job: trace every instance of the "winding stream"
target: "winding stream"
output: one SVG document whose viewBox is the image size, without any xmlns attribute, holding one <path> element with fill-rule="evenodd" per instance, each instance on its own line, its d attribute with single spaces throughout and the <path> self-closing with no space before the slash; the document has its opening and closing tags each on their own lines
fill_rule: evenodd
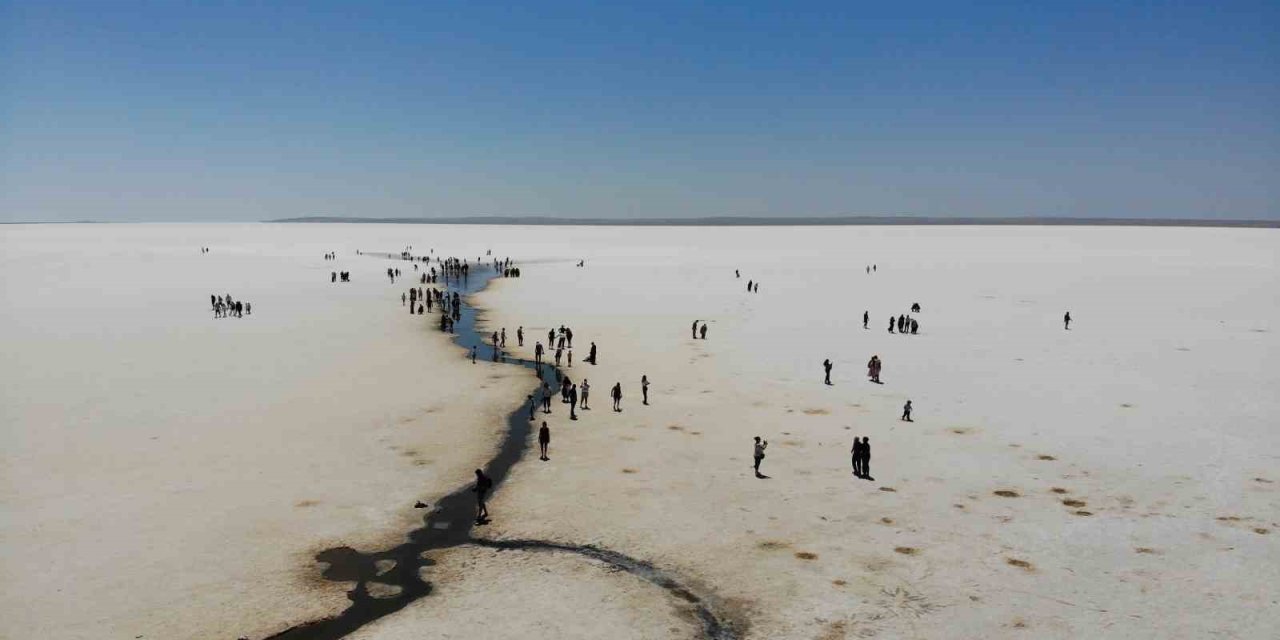
<svg viewBox="0 0 1280 640">
<path fill-rule="evenodd" d="M 361 552 L 345 546 L 326 549 L 314 557 L 326 566 L 321 575 L 325 580 L 357 583 L 347 594 L 352 604 L 340 614 L 300 624 L 271 636 L 268 640 L 328 640 L 342 638 L 369 623 L 396 612 L 431 593 L 432 584 L 425 578 L 434 562 L 426 557 L 428 551 L 471 545 L 506 550 L 571 553 L 590 558 L 654 584 L 692 608 L 706 638 L 713 640 L 736 640 L 736 631 L 710 608 L 703 598 L 657 567 L 613 550 L 587 545 L 575 545 L 539 540 L 492 540 L 473 537 L 475 499 L 469 482 L 439 500 L 420 526 L 407 533 L 406 542 L 384 551 Z M 494 352 L 477 328 L 478 310 L 468 302 L 469 296 L 481 290 L 499 274 L 486 266 L 466 278 L 441 279 L 447 290 L 460 292 L 463 302 L 453 339 L 467 354 L 474 345 L 479 357 L 493 358 Z M 527 405 L 523 404 L 507 416 L 507 431 L 497 452 L 483 467 L 493 481 L 493 494 L 500 490 L 512 467 L 524 456 L 532 427 L 527 418 Z M 376 597 L 367 588 L 372 582 L 390 586 L 395 595 Z M 538 373 L 533 361 L 507 357 L 502 362 Z M 544 365 L 541 376 L 556 389 L 554 368 Z M 397 254 L 363 254 L 401 261 Z"/>
</svg>

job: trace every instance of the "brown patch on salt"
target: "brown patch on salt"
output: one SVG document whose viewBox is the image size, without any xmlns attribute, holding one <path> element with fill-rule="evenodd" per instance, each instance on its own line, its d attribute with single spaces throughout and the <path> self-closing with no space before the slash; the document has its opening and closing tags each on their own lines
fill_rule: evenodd
<svg viewBox="0 0 1280 640">
<path fill-rule="evenodd" d="M 667 427 L 669 430 L 678 431 L 683 431 L 683 426 L 676 424 L 672 424 Z"/>
<path fill-rule="evenodd" d="M 1054 487 L 1049 490 L 1056 494 L 1063 494 L 1068 493 L 1068 489 L 1063 488 L 1059 487 Z"/>
<path fill-rule="evenodd" d="M 904 555 L 917 555 L 919 552 L 919 550 L 913 547 L 898 546 L 894 548 L 894 552 Z"/>
<path fill-rule="evenodd" d="M 1243 518 L 1236 516 L 1221 516 L 1216 518 L 1216 520 L 1226 522 L 1237 522 L 1243 520 Z"/>
<path fill-rule="evenodd" d="M 887 517 L 883 517 L 879 520 L 885 524 L 890 525 L 894 524 L 894 520 L 891 518 Z"/>
<path fill-rule="evenodd" d="M 1087 503 L 1085 501 L 1074 499 L 1065 499 L 1061 502 L 1065 505 L 1069 507 L 1078 508 L 1086 506 Z"/>
<path fill-rule="evenodd" d="M 810 552 L 801 551 L 794 554 L 796 558 L 804 560 L 814 560 L 818 558 L 817 554 Z"/>
<path fill-rule="evenodd" d="M 757 547 L 764 550 L 777 550 L 786 548 L 790 546 L 790 543 L 784 541 L 774 540 L 765 540 L 757 543 Z"/>
<path fill-rule="evenodd" d="M 620 471 L 625 474 L 633 474 L 637 473 L 637 470 L 632 468 L 624 468 Z"/>
<path fill-rule="evenodd" d="M 962 428 L 956 427 L 958 428 L 953 428 L 949 429 L 950 432 L 957 435 L 966 435 L 972 433 L 972 429 L 966 428 Z"/>
<path fill-rule="evenodd" d="M 1042 454 L 1037 456 L 1037 460 L 1048 461 L 1053 461 L 1058 459 L 1051 455 Z"/>
<path fill-rule="evenodd" d="M 1134 406 L 1133 404 L 1127 403 L 1122 403 L 1121 402 L 1120 407 L 1128 409 L 1129 408 L 1133 408 Z"/>
<path fill-rule="evenodd" d="M 1023 629 L 1028 628 L 1029 625 L 1021 618 L 1017 618 L 1012 622 L 1011 626 L 1016 629 Z"/>
<path fill-rule="evenodd" d="M 1262 483 L 1270 484 L 1274 482 L 1274 481 L 1261 477 L 1256 477 L 1252 479 L 1257 482 Z"/>
<path fill-rule="evenodd" d="M 1087 517 L 1093 515 L 1093 513 L 1089 511 L 1083 510 L 1079 510 L 1074 512 L 1073 511 L 1074 515 Z"/>
<path fill-rule="evenodd" d="M 848 584 L 847 581 L 840 579 L 834 579 L 836 580 L 832 580 L 832 584 L 836 586 L 844 586 Z"/>
<path fill-rule="evenodd" d="M 826 409 L 818 408 L 810 408 L 802 410 L 805 415 L 829 415 L 830 412 Z"/>
<path fill-rule="evenodd" d="M 1020 559 L 1012 558 L 1006 558 L 1006 564 L 1022 569 L 1029 572 L 1034 572 L 1035 568 L 1031 563 Z"/>
<path fill-rule="evenodd" d="M 306 499 L 298 502 L 293 505 L 297 508 L 307 508 L 319 505 L 321 503 L 317 500 L 310 499 Z"/>
<path fill-rule="evenodd" d="M 885 492 L 896 492 L 896 489 L 895 489 L 891 487 L 879 487 L 879 490 Z"/>
<path fill-rule="evenodd" d="M 1020 497 L 1020 495 L 1017 491 L 1011 490 L 997 490 L 993 492 L 994 495 L 1007 498 L 1013 498 Z"/>
<path fill-rule="evenodd" d="M 1269 529 L 1261 527 L 1253 528 L 1253 532 L 1262 535 L 1267 535 L 1271 532 Z"/>
<path fill-rule="evenodd" d="M 1161 553 L 1157 550 L 1152 548 L 1146 547 L 1135 547 L 1135 552 L 1141 554 L 1158 555 Z"/>
</svg>

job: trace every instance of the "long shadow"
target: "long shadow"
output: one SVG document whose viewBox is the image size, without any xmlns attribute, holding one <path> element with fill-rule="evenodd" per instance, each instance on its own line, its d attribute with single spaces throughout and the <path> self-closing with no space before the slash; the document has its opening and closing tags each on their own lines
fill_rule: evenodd
<svg viewBox="0 0 1280 640">
<path fill-rule="evenodd" d="M 267 640 L 332 640 L 341 638 L 374 621 L 398 611 L 431 593 L 431 583 L 424 577 L 434 562 L 424 556 L 429 551 L 468 545 L 501 549 L 569 552 L 592 558 L 664 588 L 669 594 L 691 605 L 702 627 L 704 637 L 713 640 L 736 640 L 735 631 L 709 608 L 701 598 L 652 565 L 612 550 L 586 545 L 573 545 L 532 540 L 495 541 L 473 537 L 475 505 L 470 483 L 441 498 L 424 519 L 423 525 L 409 532 L 404 543 L 387 550 L 364 553 L 345 546 L 324 550 L 314 557 L 326 566 L 321 575 L 325 580 L 357 583 L 346 595 L 352 604 L 338 615 L 307 622 L 270 636 Z M 455 324 L 455 342 L 468 354 L 473 345 L 492 360 L 497 355 L 477 329 L 479 311 L 464 298 L 478 292 L 500 274 L 488 268 L 467 277 L 441 278 L 440 283 L 464 296 L 459 318 Z M 526 451 L 531 429 L 526 406 L 522 405 L 507 416 L 507 431 L 497 453 L 484 466 L 496 492 Z M 539 368 L 530 360 L 504 357 L 500 361 L 528 369 L 537 374 Z M 541 378 L 556 389 L 555 368 L 543 364 Z M 401 260 L 398 254 L 367 254 L 363 255 Z M 414 284 L 412 274 L 405 275 Z"/>
</svg>

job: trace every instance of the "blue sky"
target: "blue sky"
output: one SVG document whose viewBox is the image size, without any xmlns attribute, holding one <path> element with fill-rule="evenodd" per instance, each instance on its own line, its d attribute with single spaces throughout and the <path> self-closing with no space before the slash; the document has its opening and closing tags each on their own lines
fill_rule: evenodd
<svg viewBox="0 0 1280 640">
<path fill-rule="evenodd" d="M 744 2 L 723 6 L 654 2 L 619 5 L 606 3 L 254 2 L 0 2 L 0 220 L 253 220 L 302 215 L 375 216 L 541 215 L 587 217 L 854 215 L 1280 218 L 1280 2 L 780 3 Z"/>
</svg>

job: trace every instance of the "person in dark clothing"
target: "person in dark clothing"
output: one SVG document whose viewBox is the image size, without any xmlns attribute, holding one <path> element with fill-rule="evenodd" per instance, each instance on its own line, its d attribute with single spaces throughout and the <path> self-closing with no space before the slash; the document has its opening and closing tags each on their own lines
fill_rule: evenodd
<svg viewBox="0 0 1280 640">
<path fill-rule="evenodd" d="M 570 407 L 570 419 L 577 421 L 576 410 L 578 399 L 578 388 L 576 383 L 569 388 L 568 396 Z"/>
<path fill-rule="evenodd" d="M 566 347 L 571 350 L 572 348 L 573 337 L 573 333 L 571 328 L 565 328 Z"/>
<path fill-rule="evenodd" d="M 903 413 L 900 420 L 909 422 L 913 421 L 911 417 L 912 407 L 912 400 L 907 400 L 903 408 Z"/>
<path fill-rule="evenodd" d="M 593 341 L 589 349 L 589 353 L 588 358 L 585 360 L 594 366 L 597 364 L 597 350 L 596 346 Z"/>
<path fill-rule="evenodd" d="M 545 421 L 543 421 L 538 434 L 538 438 L 540 449 L 540 460 L 545 461 L 550 460 L 547 454 L 550 441 L 550 431 Z"/>
<path fill-rule="evenodd" d="M 921 307 L 919 303 L 917 302 L 918 303 L 913 303 L 911 310 L 912 313 L 918 313 L 921 311 Z"/>
<path fill-rule="evenodd" d="M 859 438 L 855 436 L 851 450 L 851 459 L 853 470 L 853 474 L 858 477 L 862 477 L 862 446 Z"/>
<path fill-rule="evenodd" d="M 905 329 L 906 320 L 905 315 L 899 315 L 897 321 L 897 328 L 899 333 L 905 333 L 904 329 Z"/>
<path fill-rule="evenodd" d="M 914 318 L 910 322 L 910 333 L 915 336 L 918 332 L 918 323 Z"/>
<path fill-rule="evenodd" d="M 642 375 L 641 385 L 642 389 L 643 404 L 648 405 L 647 393 L 649 386 L 649 382 L 646 375 Z"/>
<path fill-rule="evenodd" d="M 529 401 L 529 419 L 530 421 L 534 420 L 537 404 L 534 394 L 530 394 L 526 397 Z"/>
<path fill-rule="evenodd" d="M 611 395 L 613 402 L 613 410 L 616 412 L 622 412 L 621 406 L 622 392 L 620 382 L 617 382 L 611 390 Z"/>
<path fill-rule="evenodd" d="M 749 293 L 753 291 L 753 281 L 749 280 L 747 287 L 747 290 Z"/>
<path fill-rule="evenodd" d="M 863 320 L 863 324 L 864 330 L 870 328 L 868 327 L 869 321 L 869 311 L 864 311 Z"/>
<path fill-rule="evenodd" d="M 861 477 L 867 480 L 874 480 L 869 471 L 871 451 L 868 437 L 864 436 L 862 439 L 861 454 Z"/>
<path fill-rule="evenodd" d="M 1072 320 L 1071 316 L 1069 311 L 1064 314 L 1063 322 L 1064 320 L 1064 330 L 1069 330 L 1069 326 Z"/>
<path fill-rule="evenodd" d="M 892 334 L 895 332 L 894 329 L 896 323 L 896 319 L 895 318 L 891 316 L 889 325 L 888 330 L 888 332 Z"/>
<path fill-rule="evenodd" d="M 491 490 L 493 485 L 492 480 L 480 469 L 475 469 L 476 483 L 473 490 L 476 493 L 477 503 L 476 524 L 487 524 L 489 516 L 486 503 L 487 495 Z"/>
<path fill-rule="evenodd" d="M 548 331 L 548 340 L 547 349 L 551 348 L 555 343 L 555 333 L 554 329 Z"/>
<path fill-rule="evenodd" d="M 707 324 L 703 323 L 699 328 L 700 336 L 702 340 L 706 340 L 707 330 Z"/>
<path fill-rule="evenodd" d="M 471 361 L 474 365 L 476 363 L 477 355 L 477 350 L 476 346 L 472 346 L 470 355 Z"/>
<path fill-rule="evenodd" d="M 517 330 L 518 346 L 523 346 L 524 334 L 522 325 Z"/>
<path fill-rule="evenodd" d="M 825 372 L 825 379 L 824 381 L 826 385 L 832 385 L 831 378 L 831 373 L 833 365 L 829 359 L 824 359 L 823 365 Z"/>
<path fill-rule="evenodd" d="M 692 339 L 697 339 L 697 333 L 699 321 L 695 320 L 692 325 L 691 330 Z"/>
<path fill-rule="evenodd" d="M 541 365 L 542 356 L 544 349 L 541 343 L 537 342 L 535 345 L 534 354 L 535 352 L 535 364 Z"/>
</svg>

